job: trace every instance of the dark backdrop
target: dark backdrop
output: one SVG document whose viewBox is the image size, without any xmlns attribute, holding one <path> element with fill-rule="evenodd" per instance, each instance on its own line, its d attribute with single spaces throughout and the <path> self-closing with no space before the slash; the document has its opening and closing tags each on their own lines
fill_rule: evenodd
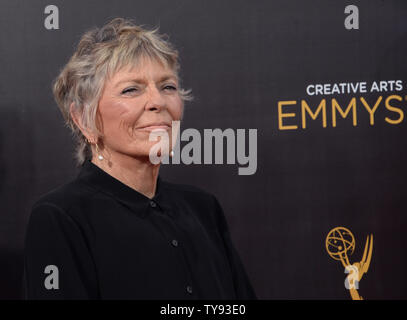
<svg viewBox="0 0 407 320">
<path fill-rule="evenodd" d="M 406 214 L 407 210 L 407 154 L 405 146 L 406 118 L 398 124 L 389 124 L 385 118 L 398 119 L 399 115 L 380 105 L 375 115 L 375 125 L 369 124 L 369 117 L 359 99 L 363 96 L 372 107 L 378 96 L 400 95 L 404 101 L 392 101 L 393 105 L 406 112 L 405 91 L 309 97 L 304 90 L 308 84 L 384 80 L 407 80 L 407 1 L 277 0 L 258 1 L 158 0 L 72 1 L 2 0 L 0 4 L 0 277 L 0 298 L 20 298 L 23 241 L 31 205 L 43 193 L 73 178 L 77 173 L 73 159 L 73 142 L 52 97 L 51 82 L 71 54 L 81 34 L 92 26 L 100 26 L 112 18 L 122 16 L 152 27 L 159 24 L 181 52 L 182 74 L 185 86 L 193 89 L 195 101 L 187 105 L 182 128 L 258 129 L 258 167 L 255 175 L 239 176 L 235 165 L 165 165 L 161 170 L 163 177 L 171 181 L 196 185 L 213 193 L 219 198 L 228 220 L 233 239 L 260 299 L 351 299 L 343 284 L 345 277 L 342 265 L 329 257 L 325 249 L 325 236 L 335 226 L 346 226 L 356 237 L 356 249 L 350 261 L 361 260 L 365 237 L 371 232 L 375 237 L 371 268 L 361 281 L 359 293 L 367 299 L 407 298 Z M 304 98 L 314 111 L 323 97 L 327 102 L 327 128 L 322 127 L 320 118 L 314 121 L 308 117 L 306 130 L 301 127 L 300 102 Z M 353 127 L 351 118 L 338 118 L 337 127 L 332 127 L 331 100 L 334 96 L 344 109 L 353 96 L 357 99 L 357 125 Z M 297 117 L 284 119 L 284 124 L 299 125 L 298 130 L 280 130 L 278 126 L 278 101 L 295 100 L 297 105 L 285 107 L 284 112 L 294 111 Z M 346 30 L 344 7 L 350 3 L 359 7 L 360 30 Z M 59 6 L 60 30 L 46 30 L 44 8 L 50 4 Z"/>
</svg>

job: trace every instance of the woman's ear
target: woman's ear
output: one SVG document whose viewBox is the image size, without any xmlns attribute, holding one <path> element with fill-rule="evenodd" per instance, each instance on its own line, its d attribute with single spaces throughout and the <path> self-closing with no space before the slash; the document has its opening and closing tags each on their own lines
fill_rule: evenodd
<svg viewBox="0 0 407 320">
<path fill-rule="evenodd" d="M 93 141 L 93 137 L 91 133 L 87 130 L 85 128 L 82 122 L 82 118 L 79 113 L 78 111 L 75 107 L 75 103 L 73 101 L 70 106 L 70 115 L 72 119 L 75 124 L 79 129 L 87 140 L 89 141 Z"/>
</svg>

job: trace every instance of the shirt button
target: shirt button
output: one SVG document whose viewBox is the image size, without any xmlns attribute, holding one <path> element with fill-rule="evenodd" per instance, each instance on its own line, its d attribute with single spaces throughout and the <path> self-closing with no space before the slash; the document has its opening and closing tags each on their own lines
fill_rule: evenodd
<svg viewBox="0 0 407 320">
<path fill-rule="evenodd" d="M 171 242 L 174 247 L 177 247 L 178 245 L 178 241 L 175 239 L 174 238 Z"/>
<path fill-rule="evenodd" d="M 193 290 L 192 292 L 192 286 L 187 285 L 189 286 L 186 287 L 186 291 L 190 294 L 192 294 Z"/>
<path fill-rule="evenodd" d="M 150 201 L 150 206 L 152 207 L 156 207 L 157 205 L 154 201 Z"/>
</svg>

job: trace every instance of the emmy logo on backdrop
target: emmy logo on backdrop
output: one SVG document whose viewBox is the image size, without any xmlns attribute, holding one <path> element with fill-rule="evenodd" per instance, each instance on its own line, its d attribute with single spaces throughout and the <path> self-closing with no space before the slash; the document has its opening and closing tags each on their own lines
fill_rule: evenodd
<svg viewBox="0 0 407 320">
<path fill-rule="evenodd" d="M 353 300 L 364 300 L 359 294 L 357 290 L 359 287 L 359 283 L 363 276 L 368 271 L 372 256 L 373 244 L 373 235 L 371 234 L 367 237 L 362 260 L 358 262 L 351 264 L 348 256 L 352 255 L 355 249 L 355 239 L 351 231 L 344 227 L 336 227 L 329 232 L 326 238 L 326 249 L 328 253 L 332 258 L 341 262 L 345 269 L 345 273 L 350 274 L 346 277 L 345 284 L 346 289 L 348 289 Z"/>
</svg>

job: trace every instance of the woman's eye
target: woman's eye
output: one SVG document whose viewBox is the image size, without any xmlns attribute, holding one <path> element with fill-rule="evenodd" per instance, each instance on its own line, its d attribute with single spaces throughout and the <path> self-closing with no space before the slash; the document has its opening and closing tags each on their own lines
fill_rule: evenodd
<svg viewBox="0 0 407 320">
<path fill-rule="evenodd" d="M 138 90 L 137 88 L 133 87 L 129 88 L 127 88 L 122 91 L 122 94 L 131 93 L 137 92 Z"/>
<path fill-rule="evenodd" d="M 164 87 L 165 90 L 169 90 L 174 91 L 178 89 L 174 86 L 172 85 L 168 85 Z"/>
</svg>

